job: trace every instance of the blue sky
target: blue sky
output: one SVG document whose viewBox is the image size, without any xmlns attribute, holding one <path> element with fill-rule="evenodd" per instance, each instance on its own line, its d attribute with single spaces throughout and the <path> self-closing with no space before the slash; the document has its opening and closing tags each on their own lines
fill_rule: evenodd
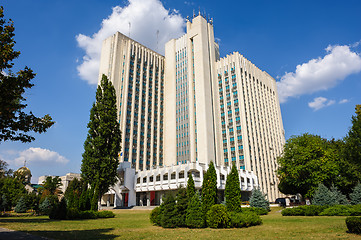
<svg viewBox="0 0 361 240">
<path fill-rule="evenodd" d="M 320 135 L 327 138 L 341 138 L 345 136 L 351 124 L 350 120 L 356 104 L 361 104 L 361 14 L 361 2 L 356 0 L 332 1 L 313 0 L 295 1 L 240 1 L 142 0 L 120 1 L 112 0 L 104 1 L 98 0 L 80 1 L 60 0 L 44 1 L 13 0 L 0 2 L 4 6 L 5 18 L 11 18 L 15 24 L 15 49 L 21 51 L 21 55 L 15 62 L 15 70 L 28 66 L 38 74 L 32 82 L 36 85 L 26 93 L 28 108 L 38 115 L 50 114 L 56 123 L 46 134 L 35 134 L 36 140 L 28 144 L 10 142 L 0 143 L 0 158 L 8 162 L 11 168 L 16 169 L 23 165 L 25 159 L 33 174 L 33 183 L 42 175 L 63 175 L 69 172 L 80 172 L 80 168 L 90 109 L 95 98 L 97 66 L 102 39 L 118 30 L 129 35 L 129 22 L 131 22 L 130 36 L 139 42 L 162 53 L 162 44 L 171 38 L 180 36 L 184 31 L 184 19 L 199 10 L 214 19 L 215 36 L 220 44 L 221 57 L 237 50 L 261 69 L 266 71 L 277 80 L 281 97 L 281 108 L 286 138 L 307 132 Z M 156 44 L 156 33 L 159 29 L 159 44 Z"/>
</svg>

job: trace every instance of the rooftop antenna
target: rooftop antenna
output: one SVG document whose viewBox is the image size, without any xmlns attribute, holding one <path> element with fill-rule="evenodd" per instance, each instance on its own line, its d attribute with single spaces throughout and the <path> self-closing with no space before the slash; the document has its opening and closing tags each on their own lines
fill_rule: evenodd
<svg viewBox="0 0 361 240">
<path fill-rule="evenodd" d="M 193 19 L 195 16 L 195 10 L 193 8 Z"/>
<path fill-rule="evenodd" d="M 129 32 L 128 36 L 130 39 L 131 27 L 131 22 L 128 22 L 129 28 Z"/>
<path fill-rule="evenodd" d="M 199 9 L 198 16 L 201 15 L 200 8 L 199 6 Z"/>
<path fill-rule="evenodd" d="M 26 167 L 26 158 L 24 161 L 24 167 Z"/>
</svg>

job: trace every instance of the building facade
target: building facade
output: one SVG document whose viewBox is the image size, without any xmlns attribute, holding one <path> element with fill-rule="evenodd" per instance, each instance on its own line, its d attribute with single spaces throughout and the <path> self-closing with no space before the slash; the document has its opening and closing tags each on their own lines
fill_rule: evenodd
<svg viewBox="0 0 361 240">
<path fill-rule="evenodd" d="M 276 157 L 280 155 L 284 142 L 284 133 L 275 80 L 237 52 L 220 59 L 219 46 L 214 42 L 213 23 L 200 15 L 187 22 L 186 34 L 179 38 L 170 40 L 165 46 L 165 57 L 147 48 L 118 32 L 104 41 L 102 50 L 99 76 L 106 74 L 116 89 L 120 123 L 123 136 L 121 162 L 128 162 L 134 171 L 134 189 L 119 190 L 125 202 L 129 205 L 159 204 L 162 195 L 167 191 L 171 191 L 186 183 L 188 175 L 192 174 L 194 179 L 201 182 L 210 162 L 215 162 L 218 178 L 218 189 L 222 192 L 224 182 L 233 163 L 238 167 L 243 196 L 249 196 L 249 192 L 255 187 L 260 187 L 271 202 L 281 195 L 278 190 L 276 172 L 277 166 Z M 132 196 L 136 195 L 135 202 L 127 200 L 127 190 Z"/>
</svg>

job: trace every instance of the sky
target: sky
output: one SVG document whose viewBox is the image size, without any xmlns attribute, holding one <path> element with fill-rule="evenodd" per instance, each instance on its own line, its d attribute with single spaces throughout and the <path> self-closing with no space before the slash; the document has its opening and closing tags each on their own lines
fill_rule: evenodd
<svg viewBox="0 0 361 240">
<path fill-rule="evenodd" d="M 33 81 L 35 86 L 26 92 L 27 111 L 31 111 L 38 117 L 49 113 L 56 122 L 45 134 L 32 134 L 37 139 L 31 143 L 9 142 L 0 142 L 0 159 L 5 160 L 13 170 L 25 165 L 32 171 L 32 182 L 37 183 L 38 176 L 47 175 L 64 175 L 69 172 L 79 173 L 84 149 L 83 144 L 86 139 L 90 108 L 95 99 L 99 60 L 102 40 L 119 31 L 148 47 L 163 54 L 165 42 L 173 38 L 177 38 L 185 33 L 185 20 L 199 11 L 213 19 L 215 36 L 220 45 L 221 58 L 233 52 L 239 52 L 261 69 L 267 72 L 276 79 L 286 140 L 292 136 L 307 133 L 316 134 L 329 139 L 340 139 L 346 135 L 351 125 L 351 117 L 354 113 L 356 104 L 361 104 L 361 13 L 361 1 L 355 0 L 334 1 L 308 0 L 298 1 L 274 0 L 237 1 L 145 0 L 94 0 L 80 1 L 66 0 L 38 1 L 18 0 L 0 0 L 6 19 L 13 19 L 15 27 L 15 49 L 22 53 L 14 62 L 14 70 L 17 71 L 27 66 L 34 70 L 37 74 Z"/>
</svg>

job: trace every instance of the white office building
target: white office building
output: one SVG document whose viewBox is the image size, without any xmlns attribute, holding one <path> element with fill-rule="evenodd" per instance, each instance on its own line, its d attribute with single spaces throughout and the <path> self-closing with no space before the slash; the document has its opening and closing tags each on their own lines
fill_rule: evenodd
<svg viewBox="0 0 361 240">
<path fill-rule="evenodd" d="M 280 155 L 284 142 L 284 133 L 275 80 L 237 52 L 220 59 L 219 48 L 215 42 L 212 22 L 200 15 L 187 22 L 186 34 L 179 38 L 170 40 L 165 46 L 165 57 L 155 52 L 118 32 L 103 42 L 99 75 L 106 74 L 116 89 L 119 118 L 122 134 L 121 166 L 119 172 L 123 174 L 120 181 L 106 194 L 113 197 L 110 202 L 116 206 L 147 205 L 158 205 L 166 191 L 174 191 L 181 186 L 186 186 L 188 175 L 192 174 L 197 188 L 201 188 L 204 173 L 211 161 L 215 163 L 217 175 L 217 183 L 221 199 L 227 176 L 233 163 L 238 167 L 239 171 L 243 200 L 247 200 L 253 188 L 260 187 L 272 202 L 280 195 L 277 185 L 278 181 L 275 172 L 277 168 L 276 158 Z"/>
</svg>

